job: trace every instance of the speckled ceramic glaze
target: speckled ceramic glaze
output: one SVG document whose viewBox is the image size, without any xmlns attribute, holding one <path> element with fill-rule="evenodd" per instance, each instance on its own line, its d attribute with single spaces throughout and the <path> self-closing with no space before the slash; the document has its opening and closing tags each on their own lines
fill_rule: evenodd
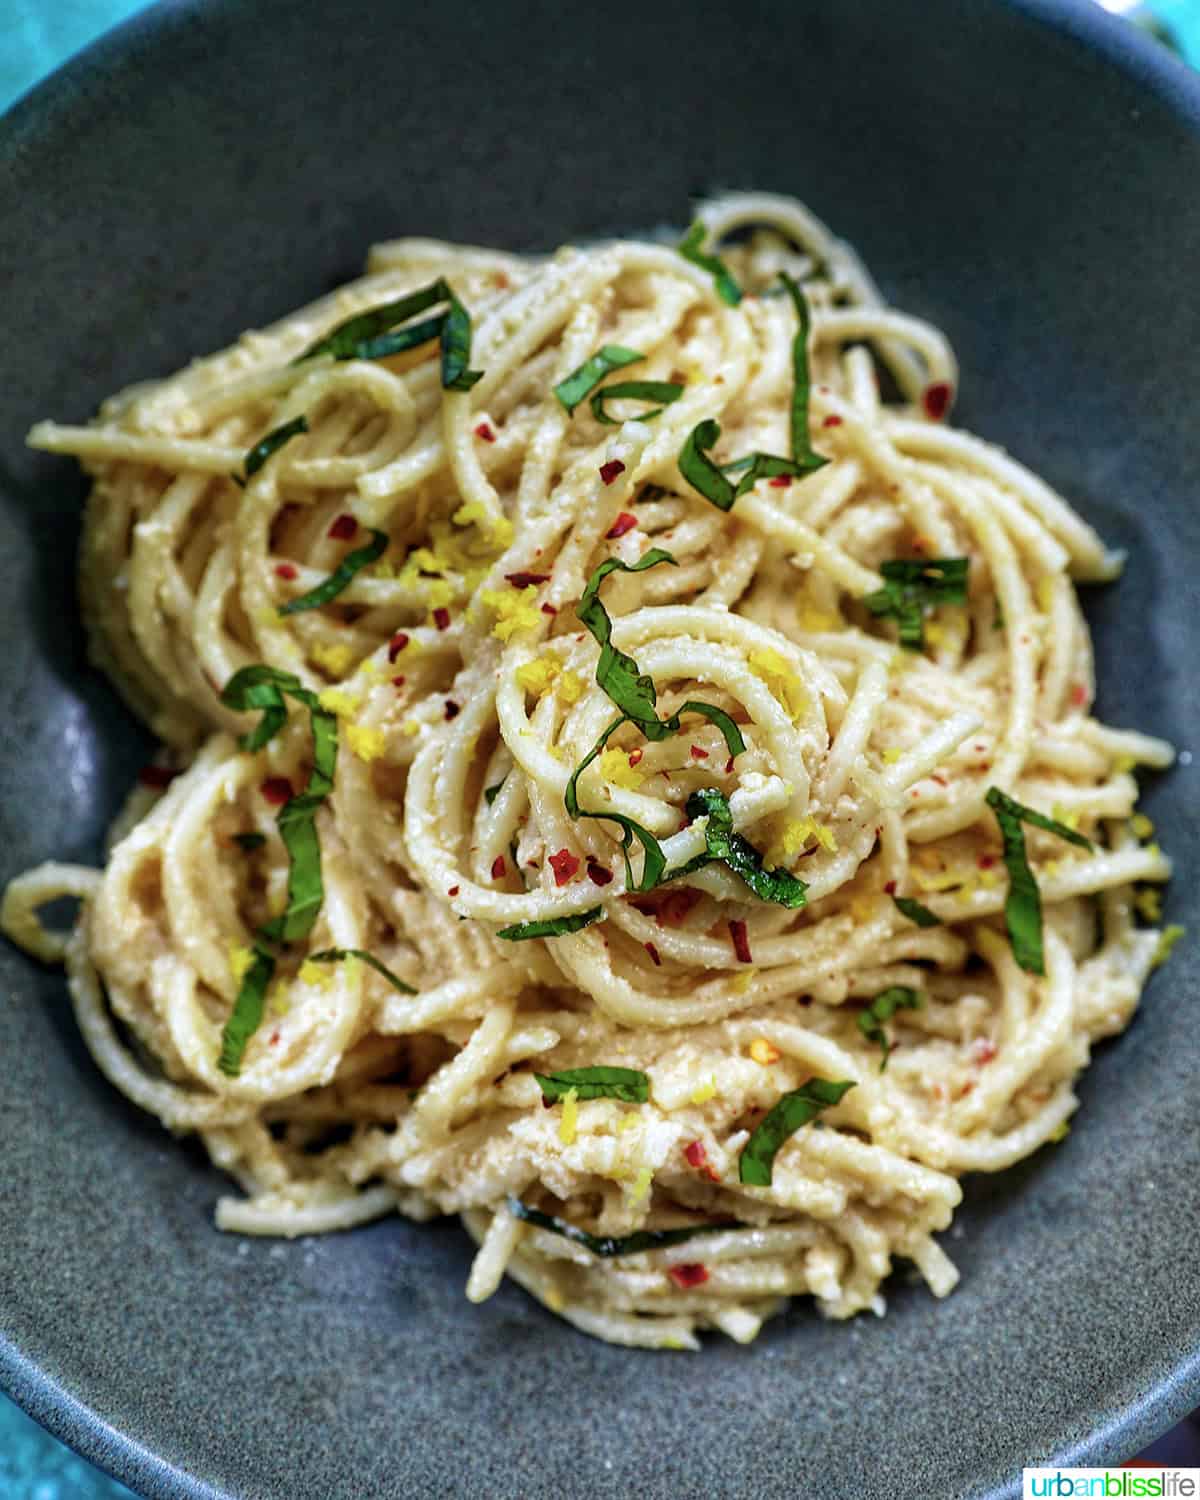
<svg viewBox="0 0 1200 1500">
<path fill-rule="evenodd" d="M 3 123 L 0 234 L 5 336 L 0 343 L 0 769 L 0 879 L 51 855 L 96 860 L 103 830 L 149 746 L 84 657 L 71 576 L 82 487 L 71 465 L 24 452 L 22 434 L 44 413 L 79 421 L 123 382 L 171 370 L 353 274 L 372 238 L 424 232 L 524 249 L 686 218 L 689 193 L 710 186 L 757 186 L 798 194 L 860 248 L 891 299 L 947 329 L 965 364 L 960 420 L 1030 461 L 1131 557 L 1125 580 L 1088 596 L 1099 648 L 1100 712 L 1200 750 L 1200 505 L 1200 289 L 1200 86 L 1178 63 L 1087 5 L 946 0 L 612 1 L 604 5 L 218 0 L 163 5 L 104 40 L 24 101 Z M 1022 1462 L 1121 1459 L 1200 1400 L 1198 948 L 1186 945 L 1152 983 L 1130 1033 L 1099 1050 L 1070 1139 L 1005 1176 L 973 1181 L 949 1245 L 964 1278 L 944 1304 L 897 1276 L 887 1319 L 828 1325 L 799 1305 L 746 1350 L 715 1338 L 700 1356 L 623 1352 L 571 1332 L 510 1286 L 479 1310 L 463 1301 L 469 1246 L 456 1225 L 391 1222 L 314 1243 L 239 1242 L 211 1227 L 219 1175 L 103 1083 L 76 1037 L 60 976 L 0 950 L 0 1377 L 47 1427 L 148 1496 L 296 1500 L 413 1496 L 868 1497 L 933 1500 L 1016 1495 Z M 1147 806 L 1179 864 L 1168 916 L 1194 922 L 1200 866 L 1196 765 L 1152 785 Z"/>
</svg>

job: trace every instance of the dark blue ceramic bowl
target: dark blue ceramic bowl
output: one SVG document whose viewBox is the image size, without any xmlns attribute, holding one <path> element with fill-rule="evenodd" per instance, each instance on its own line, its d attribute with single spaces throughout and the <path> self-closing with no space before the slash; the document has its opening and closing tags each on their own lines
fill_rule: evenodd
<svg viewBox="0 0 1200 1500">
<path fill-rule="evenodd" d="M 1200 295 L 1200 85 L 1179 63 L 1087 4 L 989 0 L 670 0 L 569 7 L 533 0 L 461 7 L 429 0 L 214 0 L 163 4 L 111 35 L 24 100 L 3 123 L 0 233 L 5 335 L 0 348 L 0 766 L 0 880 L 49 855 L 90 859 L 148 744 L 103 681 L 85 667 L 71 577 L 82 486 L 71 466 L 27 454 L 22 435 L 44 413 L 78 421 L 120 384 L 175 367 L 352 274 L 372 238 L 424 232 L 524 249 L 686 218 L 690 191 L 748 185 L 798 194 L 861 249 L 890 298 L 946 327 L 965 362 L 960 418 L 1047 474 L 1131 560 L 1123 582 L 1091 595 L 1103 715 L 1200 749 L 1200 507 Z M 60 976 L 0 951 L 0 1378 L 47 1427 L 148 1496 L 304 1500 L 422 1495 L 844 1497 L 935 1500 L 1016 1495 L 1023 1463 L 1120 1460 L 1200 1401 L 1200 1132 L 1196 1112 L 1199 959 L 1186 944 L 1152 983 L 1130 1033 L 1099 1050 L 1070 1139 L 1003 1177 L 973 1181 L 951 1246 L 964 1282 L 945 1304 L 898 1279 L 887 1319 L 828 1325 L 800 1305 L 747 1350 L 717 1340 L 699 1357 L 622 1352 L 571 1333 L 511 1286 L 479 1310 L 462 1300 L 469 1248 L 457 1226 L 389 1223 L 308 1245 L 223 1238 L 210 1224 L 219 1176 L 103 1084 L 75 1035 Z M 1148 806 L 1178 862 L 1168 916 L 1195 921 L 1200 865 L 1195 766 L 1185 765 L 1151 788 Z"/>
</svg>

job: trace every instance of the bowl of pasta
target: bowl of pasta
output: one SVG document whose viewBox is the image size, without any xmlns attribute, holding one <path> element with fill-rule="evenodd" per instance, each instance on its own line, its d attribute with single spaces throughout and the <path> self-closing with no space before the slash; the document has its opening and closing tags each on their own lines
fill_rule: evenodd
<svg viewBox="0 0 1200 1500">
<path fill-rule="evenodd" d="M 1186 256 L 1200 212 L 1177 188 L 1200 155 L 1200 83 L 1133 30 L 1073 3 L 823 0 L 738 13 L 714 3 L 557 14 L 540 0 L 452 13 L 428 3 L 296 6 L 164 3 L 107 36 L 7 116 L 5 261 L 14 271 L 2 420 L 5 790 L 0 1022 L 8 1163 L 0 1206 L 0 1377 L 32 1415 L 145 1495 L 166 1497 L 628 1494 L 1012 1496 L 1027 1464 L 1120 1461 L 1200 1400 L 1200 1277 L 1196 1265 L 1195 959 L 1185 940 L 1200 863 L 1194 779 L 1198 442 L 1186 401 L 1200 358 Z"/>
</svg>

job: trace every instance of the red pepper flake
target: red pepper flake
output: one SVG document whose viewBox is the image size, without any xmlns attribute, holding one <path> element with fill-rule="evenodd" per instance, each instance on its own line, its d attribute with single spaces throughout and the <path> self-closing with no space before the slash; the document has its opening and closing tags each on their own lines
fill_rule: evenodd
<svg viewBox="0 0 1200 1500">
<path fill-rule="evenodd" d="M 402 675 L 391 678 L 394 687 L 401 688 L 405 685 L 406 677 Z"/>
<path fill-rule="evenodd" d="M 622 511 L 618 515 L 613 524 L 606 533 L 606 539 L 617 539 L 638 526 L 638 518 L 631 513 Z"/>
<path fill-rule="evenodd" d="M 587 873 L 590 880 L 598 886 L 608 885 L 613 878 L 612 871 L 601 865 L 593 859 L 589 858 L 587 864 Z"/>
<path fill-rule="evenodd" d="M 447 889 L 447 896 L 452 898 L 458 896 L 460 889 L 460 885 L 455 885 Z"/>
<path fill-rule="evenodd" d="M 450 612 L 448 608 L 442 607 L 434 609 L 433 614 L 434 622 L 438 630 L 443 630 L 447 629 L 450 623 Z"/>
<path fill-rule="evenodd" d="M 506 862 L 504 856 L 501 855 L 496 857 L 491 868 L 491 874 L 492 878 L 497 880 L 503 878 L 506 873 Z"/>
<path fill-rule="evenodd" d="M 269 1039 L 269 1045 L 274 1046 L 280 1041 L 280 1030 L 274 1030 Z"/>
<path fill-rule="evenodd" d="M 937 784 L 943 787 L 948 786 L 948 779 L 939 773 L 935 773 L 931 775 L 930 779 Z"/>
<path fill-rule="evenodd" d="M 555 616 L 558 612 L 556 607 L 547 602 L 541 605 L 541 612 L 550 616 Z"/>
<path fill-rule="evenodd" d="M 997 862 L 997 858 L 995 855 L 986 853 L 979 856 L 977 862 L 979 868 L 985 870 L 992 868 Z"/>
<path fill-rule="evenodd" d="M 444 717 L 446 721 L 450 721 L 454 719 L 460 711 L 460 706 L 452 700 L 446 699 L 444 707 Z"/>
<path fill-rule="evenodd" d="M 532 585 L 540 585 L 548 581 L 549 575 L 525 571 L 517 571 L 505 575 L 506 580 L 515 588 L 522 589 Z"/>
<path fill-rule="evenodd" d="M 843 418 L 835 414 L 830 414 L 823 421 L 822 426 L 826 428 L 831 428 L 839 426 L 843 424 Z"/>
<path fill-rule="evenodd" d="M 729 775 L 733 773 L 734 765 L 734 756 L 729 756 L 726 762 L 724 770 L 724 774 Z"/>
<path fill-rule="evenodd" d="M 884 888 L 885 893 L 890 896 L 894 896 L 897 888 L 897 882 L 893 880 L 885 883 Z"/>
<path fill-rule="evenodd" d="M 653 916 L 659 927 L 676 928 L 680 927 L 693 907 L 700 901 L 702 894 L 698 889 L 684 886 L 655 896 L 631 901 L 633 907 L 644 915 Z"/>
<path fill-rule="evenodd" d="M 684 1155 L 690 1165 L 697 1169 L 701 1169 L 708 1164 L 707 1160 L 706 1149 L 703 1142 L 698 1139 L 689 1143 L 684 1149 Z"/>
<path fill-rule="evenodd" d="M 690 754 L 692 759 L 697 760 L 704 760 L 708 758 L 709 752 L 700 746 L 693 743 L 690 747 Z"/>
<path fill-rule="evenodd" d="M 782 488 L 790 486 L 791 482 L 791 476 L 785 475 L 779 475 L 769 479 L 769 487 Z"/>
<path fill-rule="evenodd" d="M 549 862 L 554 872 L 556 885 L 560 887 L 567 883 L 577 872 L 580 867 L 580 860 L 568 850 L 564 848 L 549 857 Z"/>
<path fill-rule="evenodd" d="M 620 460 L 612 460 L 600 465 L 599 474 L 604 484 L 609 485 L 625 470 L 625 466 Z"/>
<path fill-rule="evenodd" d="M 753 962 L 749 943 L 746 923 L 738 918 L 729 921 L 728 925 L 735 953 L 739 962 L 748 964 Z"/>
<path fill-rule="evenodd" d="M 627 759 L 628 763 L 631 768 L 639 764 L 643 757 L 644 751 L 641 747 L 637 747 L 627 753 Z"/>
<path fill-rule="evenodd" d="M 474 429 L 474 434 L 481 439 L 493 444 L 496 440 L 496 435 L 494 431 L 486 421 L 481 421 Z"/>
<path fill-rule="evenodd" d="M 290 581 L 297 577 L 297 569 L 292 563 L 282 563 L 275 566 L 275 573 L 279 578 Z"/>
<path fill-rule="evenodd" d="M 283 777 L 269 777 L 262 782 L 260 788 L 261 793 L 266 800 L 273 805 L 281 806 L 290 801 L 294 795 L 290 780 Z"/>
<path fill-rule="evenodd" d="M 703 1284 L 709 1279 L 709 1274 L 704 1264 L 700 1263 L 685 1263 L 669 1267 L 668 1274 L 672 1281 L 683 1291 Z"/>
<path fill-rule="evenodd" d="M 926 414 L 932 421 L 939 421 L 943 419 L 950 405 L 952 394 L 952 387 L 946 382 L 937 382 L 927 387 L 923 393 L 922 402 Z"/>
<path fill-rule="evenodd" d="M 408 634 L 402 631 L 396 633 L 390 640 L 388 648 L 388 658 L 389 664 L 394 663 L 397 657 L 407 646 L 410 638 Z"/>
<path fill-rule="evenodd" d="M 166 787 L 179 775 L 180 771 L 169 767 L 147 764 L 139 770 L 137 779 L 140 784 L 149 788 L 162 789 Z"/>
<path fill-rule="evenodd" d="M 1080 682 L 1072 686 L 1070 697 L 1073 705 L 1078 707 L 1082 707 L 1086 705 L 1088 701 L 1088 694 L 1086 686 Z"/>
<path fill-rule="evenodd" d="M 996 1057 L 998 1050 L 994 1042 L 987 1038 L 979 1038 L 973 1044 L 971 1050 L 972 1060 L 979 1065 L 985 1065 L 990 1062 Z"/>
<path fill-rule="evenodd" d="M 327 534 L 331 539 L 342 540 L 350 540 L 355 536 L 358 526 L 356 518 L 347 512 L 337 516 L 330 526 Z"/>
<path fill-rule="evenodd" d="M 656 966 L 661 966 L 661 959 L 657 950 L 654 944 L 647 941 L 644 945 L 645 949 Z"/>
</svg>

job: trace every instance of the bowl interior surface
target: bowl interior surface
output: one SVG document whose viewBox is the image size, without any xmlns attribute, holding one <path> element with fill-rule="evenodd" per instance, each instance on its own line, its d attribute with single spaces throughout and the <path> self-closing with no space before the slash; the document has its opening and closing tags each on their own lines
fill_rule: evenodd
<svg viewBox="0 0 1200 1500">
<path fill-rule="evenodd" d="M 44 858 L 91 860 L 150 743 L 85 659 L 72 578 L 83 485 L 71 465 L 27 453 L 21 440 L 37 417 L 83 420 L 119 385 L 169 371 L 355 274 L 371 240 L 413 232 L 524 249 L 686 220 L 690 193 L 728 185 L 796 193 L 860 250 L 890 299 L 946 328 L 964 365 L 957 420 L 1031 463 L 1131 558 L 1121 584 L 1089 591 L 1103 717 L 1200 748 L 1198 599 L 1200 430 L 1189 411 L 1200 376 L 1200 327 L 1192 255 L 1200 236 L 1200 90 L 1180 66 L 1082 4 L 827 0 L 558 7 L 536 0 L 494 6 L 211 0 L 160 6 L 111 35 L 20 104 L 4 121 L 0 259 L 10 277 L 0 384 L 0 766 L 0 880 Z M 801 1304 L 745 1349 L 714 1339 L 699 1357 L 623 1352 L 572 1333 L 510 1285 L 479 1310 L 462 1299 L 470 1247 L 453 1222 L 418 1227 L 396 1220 L 316 1242 L 239 1241 L 211 1227 L 221 1176 L 105 1085 L 76 1036 L 61 977 L 0 948 L 0 1111 L 6 1148 L 0 1203 L 0 1377 L 35 1417 L 147 1495 L 325 1500 L 421 1494 L 982 1497 L 1014 1494 L 1023 1462 L 1122 1459 L 1200 1399 L 1200 1285 L 1195 1228 L 1200 1156 L 1191 1092 L 1200 1053 L 1194 1016 L 1199 960 L 1186 943 L 1152 982 L 1129 1034 L 1099 1049 L 1070 1139 L 1007 1175 L 972 1180 L 948 1246 L 964 1279 L 944 1304 L 898 1275 L 886 1319 L 829 1325 Z M 1178 864 L 1167 916 L 1194 922 L 1200 866 L 1196 768 L 1187 764 L 1151 785 L 1146 806 Z"/>
</svg>

